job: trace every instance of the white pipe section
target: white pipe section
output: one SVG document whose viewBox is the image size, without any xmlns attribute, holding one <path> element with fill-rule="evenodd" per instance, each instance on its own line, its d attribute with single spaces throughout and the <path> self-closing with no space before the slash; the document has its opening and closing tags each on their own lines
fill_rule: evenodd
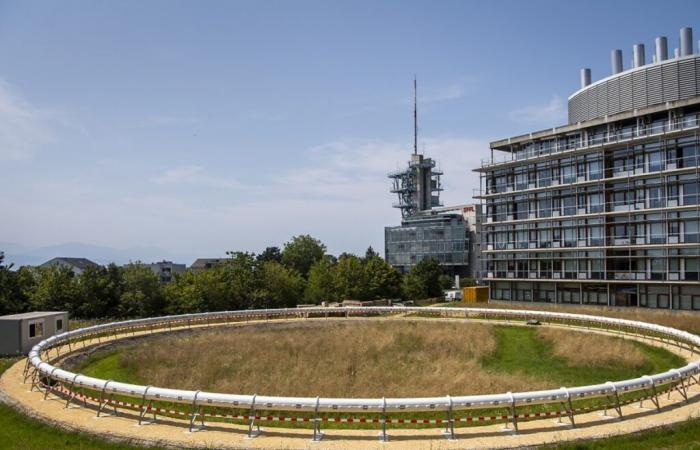
<svg viewBox="0 0 700 450">
<path fill-rule="evenodd" d="M 568 313 L 477 308 L 396 307 L 347 307 L 331 308 L 316 307 L 312 308 L 259 310 L 191 314 L 124 321 L 89 327 L 57 335 L 42 341 L 31 349 L 28 357 L 30 363 L 42 375 L 64 382 L 74 382 L 74 386 L 103 391 L 109 382 L 109 392 L 145 400 L 160 400 L 186 404 L 196 401 L 210 406 L 245 408 L 253 407 L 260 410 L 343 412 L 356 412 L 361 411 L 380 412 L 386 407 L 387 412 L 402 411 L 460 410 L 475 409 L 508 405 L 514 406 L 563 402 L 570 397 L 574 400 L 612 395 L 616 392 L 629 392 L 648 388 L 650 383 L 659 384 L 700 373 L 700 359 L 685 366 L 654 375 L 595 385 L 513 393 L 413 398 L 341 398 L 289 397 L 231 394 L 143 386 L 104 380 L 73 373 L 54 366 L 42 359 L 42 352 L 76 337 L 87 338 L 98 333 L 112 333 L 118 330 L 129 330 L 134 327 L 175 324 L 185 328 L 190 321 L 212 319 L 273 318 L 277 317 L 303 319 L 309 317 L 322 317 L 329 314 L 372 315 L 402 312 L 430 313 L 440 316 L 460 318 L 476 317 L 493 318 L 511 317 L 518 320 L 537 319 L 542 321 L 561 320 L 578 321 L 585 324 L 614 328 L 619 327 L 629 327 L 640 331 L 658 333 L 700 348 L 700 337 L 677 329 L 644 322 Z"/>
</svg>

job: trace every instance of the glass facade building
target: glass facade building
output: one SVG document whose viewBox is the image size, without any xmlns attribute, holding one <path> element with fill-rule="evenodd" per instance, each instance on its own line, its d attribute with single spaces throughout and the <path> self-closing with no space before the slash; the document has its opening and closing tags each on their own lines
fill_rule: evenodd
<svg viewBox="0 0 700 450">
<path fill-rule="evenodd" d="M 643 307 L 679 310 L 700 310 L 700 55 L 693 54 L 631 69 L 582 88 L 569 98 L 569 125 L 491 143 L 491 158 L 480 166 L 481 187 L 478 194 L 484 213 L 482 228 L 484 271 L 492 299 L 518 301 Z M 637 106 L 635 98 L 642 96 L 645 101 Z"/>
<path fill-rule="evenodd" d="M 401 226 L 385 227 L 385 253 L 388 263 L 403 272 L 408 271 L 414 265 L 425 259 L 431 258 L 437 260 L 447 274 L 465 276 L 470 274 L 469 269 L 470 231 L 467 223 L 460 214 L 445 214 L 441 215 L 429 215 L 414 217 L 404 220 Z"/>
</svg>

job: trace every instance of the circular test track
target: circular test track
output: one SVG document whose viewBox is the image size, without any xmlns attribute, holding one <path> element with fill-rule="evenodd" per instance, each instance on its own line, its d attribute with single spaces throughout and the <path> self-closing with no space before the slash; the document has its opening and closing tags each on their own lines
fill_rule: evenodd
<svg viewBox="0 0 700 450">
<path fill-rule="evenodd" d="M 185 447 L 208 446 L 306 448 L 312 440 L 330 447 L 367 446 L 373 441 L 385 445 L 398 444 L 402 447 L 506 447 L 547 443 L 624 433 L 678 421 L 683 408 L 684 419 L 697 414 L 700 393 L 693 390 L 700 380 L 700 337 L 677 329 L 643 322 L 569 313 L 477 308 L 367 307 L 256 310 L 194 314 L 123 321 L 79 329 L 48 338 L 35 346 L 26 359 L 4 375 L 0 387 L 11 402 L 45 420 L 101 435 L 96 426 L 70 424 L 72 418 L 89 414 L 92 419 L 128 421 L 132 425 L 150 425 L 117 433 L 111 427 L 107 433 L 121 440 Z M 251 323 L 324 319 L 395 318 L 439 318 L 503 322 L 521 326 L 533 320 L 544 325 L 570 327 L 585 331 L 617 335 L 663 346 L 691 361 L 687 365 L 656 374 L 593 385 L 524 392 L 409 398 L 348 398 L 286 397 L 252 394 L 230 394 L 137 385 L 76 374 L 58 367 L 62 358 L 106 342 L 171 331 Z M 179 429 L 186 433 L 173 433 L 172 427 Z"/>
</svg>

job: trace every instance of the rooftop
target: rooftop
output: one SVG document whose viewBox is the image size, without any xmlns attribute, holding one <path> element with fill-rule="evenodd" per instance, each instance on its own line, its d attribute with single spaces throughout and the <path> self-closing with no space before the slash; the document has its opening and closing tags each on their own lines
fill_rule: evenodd
<svg viewBox="0 0 700 450">
<path fill-rule="evenodd" d="M 0 316 L 0 320 L 16 320 L 37 318 L 51 316 L 56 315 L 67 314 L 67 311 L 34 311 L 36 312 L 31 312 Z"/>
</svg>

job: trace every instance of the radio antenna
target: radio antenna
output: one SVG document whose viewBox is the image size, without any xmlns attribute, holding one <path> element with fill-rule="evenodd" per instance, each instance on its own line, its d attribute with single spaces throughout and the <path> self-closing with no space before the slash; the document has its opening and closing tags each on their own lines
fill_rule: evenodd
<svg viewBox="0 0 700 450">
<path fill-rule="evenodd" d="M 414 154 L 417 155 L 417 80 L 415 74 L 414 77 Z"/>
</svg>

